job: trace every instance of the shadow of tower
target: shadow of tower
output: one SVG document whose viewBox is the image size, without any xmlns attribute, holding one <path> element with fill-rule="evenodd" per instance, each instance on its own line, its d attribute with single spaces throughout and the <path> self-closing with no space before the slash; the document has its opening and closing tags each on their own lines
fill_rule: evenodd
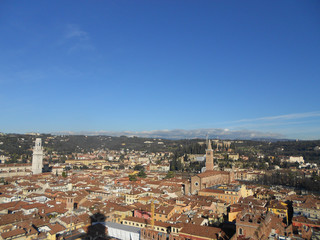
<svg viewBox="0 0 320 240">
<path fill-rule="evenodd" d="M 107 229 L 105 225 L 105 219 L 106 219 L 105 215 L 99 212 L 94 214 L 90 217 L 91 223 L 91 224 L 88 228 L 87 233 L 83 239 L 88 240 L 102 240 L 109 239 L 111 238 L 107 236 L 108 232 Z"/>
</svg>

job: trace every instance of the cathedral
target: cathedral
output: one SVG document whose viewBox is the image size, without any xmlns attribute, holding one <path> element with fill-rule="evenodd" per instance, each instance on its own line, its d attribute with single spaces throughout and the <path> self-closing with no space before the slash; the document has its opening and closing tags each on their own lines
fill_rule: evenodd
<svg viewBox="0 0 320 240">
<path fill-rule="evenodd" d="M 213 150 L 211 145 L 211 141 L 209 139 L 206 154 L 206 169 L 204 172 L 191 177 L 188 182 L 184 184 L 184 190 L 185 194 L 197 194 L 200 190 L 217 185 L 224 184 L 228 184 L 233 182 L 234 180 L 234 172 L 218 171 L 214 170 Z"/>
</svg>

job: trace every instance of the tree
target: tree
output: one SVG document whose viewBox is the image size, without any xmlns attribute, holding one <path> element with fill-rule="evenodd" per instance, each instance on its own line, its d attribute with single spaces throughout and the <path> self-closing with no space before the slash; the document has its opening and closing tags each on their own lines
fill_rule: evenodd
<svg viewBox="0 0 320 240">
<path fill-rule="evenodd" d="M 60 160 L 62 163 L 66 163 L 64 162 L 68 159 L 67 158 L 66 156 L 62 156 L 61 158 L 60 156 Z"/>
<path fill-rule="evenodd" d="M 89 167 L 85 165 L 83 165 L 79 168 L 82 169 L 89 169 Z"/>
<path fill-rule="evenodd" d="M 104 168 L 105 170 L 109 170 L 110 168 L 110 166 L 105 166 Z"/>
<path fill-rule="evenodd" d="M 132 181 L 137 181 L 137 177 L 134 173 L 134 175 L 129 175 L 129 180 Z"/>
<path fill-rule="evenodd" d="M 169 171 L 166 176 L 165 178 L 168 179 L 169 178 L 173 178 L 175 176 L 175 172 L 171 171 Z"/>
<path fill-rule="evenodd" d="M 181 161 L 176 159 L 175 159 L 171 161 L 170 164 L 170 170 L 173 171 L 181 171 L 183 167 Z"/>
<path fill-rule="evenodd" d="M 134 170 L 140 171 L 145 168 L 141 165 L 139 164 L 137 165 L 135 165 Z"/>
<path fill-rule="evenodd" d="M 62 173 L 62 177 L 66 178 L 67 176 L 67 174 L 64 170 Z"/>
<path fill-rule="evenodd" d="M 145 172 L 144 169 L 141 169 L 139 173 L 138 172 L 138 177 L 144 178 L 148 177 L 147 176 Z"/>
</svg>

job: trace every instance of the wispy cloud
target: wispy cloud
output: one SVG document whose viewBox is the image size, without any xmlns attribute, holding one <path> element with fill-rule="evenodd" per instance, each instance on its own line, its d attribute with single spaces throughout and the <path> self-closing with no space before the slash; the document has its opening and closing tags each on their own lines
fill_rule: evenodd
<svg viewBox="0 0 320 240">
<path fill-rule="evenodd" d="M 247 122 L 267 121 L 284 120 L 289 120 L 298 119 L 315 117 L 319 117 L 320 115 L 320 111 L 313 111 L 315 112 L 298 113 L 283 115 L 273 116 L 269 116 L 265 117 L 248 119 L 244 119 L 233 121 L 234 123 Z"/>
<path fill-rule="evenodd" d="M 65 27 L 65 33 L 59 44 L 62 45 L 68 46 L 67 54 L 71 54 L 80 51 L 91 51 L 95 49 L 94 45 L 93 45 L 91 40 L 90 35 L 87 31 L 83 30 L 79 25 L 75 24 L 67 24 Z"/>
<path fill-rule="evenodd" d="M 266 132 L 268 131 L 272 132 L 276 132 L 284 135 L 288 137 L 302 138 L 304 139 L 309 136 L 308 131 L 315 131 L 314 133 L 317 137 L 312 138 L 319 138 L 319 133 L 314 128 L 320 124 L 320 111 L 312 111 L 314 112 L 297 113 L 281 115 L 260 117 L 261 118 L 250 118 L 237 120 L 228 122 L 218 123 L 223 126 L 234 130 L 237 129 L 248 129 L 262 131 Z"/>
<path fill-rule="evenodd" d="M 269 128 L 278 129 L 283 129 L 283 127 L 287 127 L 291 125 L 303 125 L 307 126 L 311 124 L 318 123 L 320 123 L 320 120 L 316 119 L 309 119 L 311 120 L 293 121 L 276 121 L 262 122 L 264 121 L 258 122 L 241 122 L 241 124 L 231 127 L 234 128 L 240 128 L 254 129 L 258 128 L 263 129 Z"/>
<path fill-rule="evenodd" d="M 67 27 L 67 31 L 65 37 L 68 39 L 75 38 L 81 40 L 89 40 L 89 34 L 86 32 L 82 30 L 81 30 L 79 26 L 74 24 L 68 24 Z"/>
</svg>

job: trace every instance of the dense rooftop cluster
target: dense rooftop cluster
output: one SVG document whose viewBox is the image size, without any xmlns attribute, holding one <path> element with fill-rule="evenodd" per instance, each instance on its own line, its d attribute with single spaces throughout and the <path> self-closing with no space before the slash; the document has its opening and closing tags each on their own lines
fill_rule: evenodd
<svg viewBox="0 0 320 240">
<path fill-rule="evenodd" d="M 306 194 L 291 187 L 279 186 L 270 186 L 257 184 L 257 180 L 269 173 L 264 169 L 247 169 L 235 164 L 242 161 L 232 148 L 232 142 L 216 142 L 210 150 L 211 155 L 197 154 L 184 155 L 177 158 L 186 167 L 193 162 L 202 163 L 209 160 L 214 161 L 213 170 L 203 169 L 202 173 L 171 171 L 175 153 L 169 151 L 157 152 L 149 152 L 124 149 L 120 150 L 96 150 L 89 152 L 75 152 L 62 163 L 54 163 L 48 160 L 48 156 L 54 157 L 53 153 L 46 152 L 44 158 L 49 170 L 39 174 L 32 174 L 31 163 L 9 164 L 0 164 L 0 172 L 2 179 L 0 187 L 0 239 L 90 239 L 94 236 L 103 239 L 155 239 L 159 240 L 218 239 L 307 239 L 319 237 L 320 217 L 320 198 L 310 193 Z M 223 154 L 220 147 L 234 163 L 232 167 L 219 168 L 218 155 Z M 311 171 L 318 176 L 317 168 L 309 169 L 296 169 L 296 171 Z M 281 169 L 276 172 L 286 171 Z"/>
</svg>

